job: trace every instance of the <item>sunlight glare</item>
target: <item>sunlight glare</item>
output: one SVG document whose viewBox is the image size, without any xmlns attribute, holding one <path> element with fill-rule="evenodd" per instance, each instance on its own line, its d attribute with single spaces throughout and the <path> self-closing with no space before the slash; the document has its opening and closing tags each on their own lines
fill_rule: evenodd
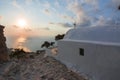
<svg viewBox="0 0 120 80">
<path fill-rule="evenodd" d="M 27 24 L 26 20 L 24 19 L 19 19 L 18 22 L 18 26 L 22 28 L 24 28 Z"/>
</svg>

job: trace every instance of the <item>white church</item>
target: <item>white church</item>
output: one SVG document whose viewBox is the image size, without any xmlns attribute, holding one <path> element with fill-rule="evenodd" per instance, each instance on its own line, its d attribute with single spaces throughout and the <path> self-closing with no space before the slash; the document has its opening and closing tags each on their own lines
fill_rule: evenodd
<svg viewBox="0 0 120 80">
<path fill-rule="evenodd" d="M 59 60 L 69 66 L 72 65 L 72 67 L 80 72 L 80 73 L 85 75 L 90 80 L 120 80 L 120 26 L 118 25 L 110 25 L 112 26 L 104 25 L 105 26 L 100 25 L 102 26 L 84 27 L 80 27 L 69 30 L 66 34 L 63 40 L 60 40 L 58 43 L 58 55 L 55 57 Z"/>
<path fill-rule="evenodd" d="M 49 54 L 47 55 L 53 56 L 57 59 L 64 63 L 65 64 L 69 67 L 71 67 L 77 71 L 81 74 L 88 78 L 88 80 L 120 80 L 120 24 L 113 24 L 112 22 L 108 22 L 108 23 L 91 26 L 86 27 L 78 26 L 68 31 L 65 36 L 63 40 L 58 41 L 58 53 L 54 55 Z M 119 8 L 120 10 L 120 5 Z M 52 51 L 51 53 L 53 53 Z"/>
</svg>

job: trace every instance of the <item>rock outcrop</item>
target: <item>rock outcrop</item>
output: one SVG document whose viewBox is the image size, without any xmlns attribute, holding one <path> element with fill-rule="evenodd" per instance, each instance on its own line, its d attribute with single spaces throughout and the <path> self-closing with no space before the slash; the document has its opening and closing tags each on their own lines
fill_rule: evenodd
<svg viewBox="0 0 120 80">
<path fill-rule="evenodd" d="M 0 25 L 0 61 L 6 61 L 10 58 L 9 57 L 7 53 L 7 49 L 5 41 L 6 41 L 6 37 L 5 39 L 3 32 L 4 34 L 3 28 L 4 30 L 4 26 Z"/>
</svg>

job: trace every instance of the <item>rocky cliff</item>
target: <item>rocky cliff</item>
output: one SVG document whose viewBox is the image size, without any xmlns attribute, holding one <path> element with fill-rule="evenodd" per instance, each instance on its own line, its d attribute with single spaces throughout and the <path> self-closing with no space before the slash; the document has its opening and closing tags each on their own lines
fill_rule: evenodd
<svg viewBox="0 0 120 80">
<path fill-rule="evenodd" d="M 0 61 L 7 61 L 9 58 L 7 53 L 7 49 L 6 45 L 5 41 L 6 43 L 6 37 L 5 39 L 3 32 L 4 34 L 3 28 L 4 30 L 4 26 L 0 25 Z"/>
</svg>

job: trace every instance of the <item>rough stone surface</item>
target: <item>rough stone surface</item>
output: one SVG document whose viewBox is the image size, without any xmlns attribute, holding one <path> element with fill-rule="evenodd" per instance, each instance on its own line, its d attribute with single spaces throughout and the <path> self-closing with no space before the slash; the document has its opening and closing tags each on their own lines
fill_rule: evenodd
<svg viewBox="0 0 120 80">
<path fill-rule="evenodd" d="M 6 41 L 6 37 L 5 39 L 3 32 L 4 34 L 3 28 L 4 30 L 4 26 L 0 25 L 0 61 L 7 61 L 9 58 L 7 53 L 7 49 L 5 41 Z"/>
<path fill-rule="evenodd" d="M 36 58 L 32 59 L 28 59 L 15 61 L 10 61 L 5 63 L 1 63 L 0 66 L 0 80 L 85 80 L 84 78 L 71 70 L 70 70 L 64 65 L 60 62 L 53 58 L 54 57 L 45 56 L 43 52 L 42 54 L 40 54 L 34 57 Z"/>
</svg>

